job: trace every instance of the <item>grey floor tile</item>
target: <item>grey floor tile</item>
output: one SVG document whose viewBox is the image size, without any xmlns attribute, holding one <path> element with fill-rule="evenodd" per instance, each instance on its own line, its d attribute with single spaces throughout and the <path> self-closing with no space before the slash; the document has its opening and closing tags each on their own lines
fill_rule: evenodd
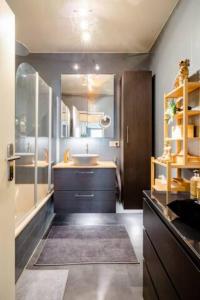
<svg viewBox="0 0 200 300">
<path fill-rule="evenodd" d="M 142 281 L 143 273 L 142 269 L 143 255 L 142 249 L 143 225 L 143 218 L 142 213 L 124 213 L 120 214 L 70 214 L 64 217 L 56 217 L 54 221 L 54 225 L 74 224 L 83 225 L 112 224 L 124 224 L 129 234 L 133 246 L 140 264 L 135 265 L 131 264 L 116 264 L 82 265 L 73 265 L 62 267 L 56 267 L 53 269 L 67 269 L 69 272 L 67 283 L 67 288 L 65 289 L 64 300 L 123 300 L 121 299 L 130 300 L 138 300 L 142 299 Z M 28 269 L 52 269 L 52 267 L 37 267 L 33 266 L 35 259 L 41 250 L 42 244 L 40 244 L 33 256 L 28 265 Z"/>
</svg>

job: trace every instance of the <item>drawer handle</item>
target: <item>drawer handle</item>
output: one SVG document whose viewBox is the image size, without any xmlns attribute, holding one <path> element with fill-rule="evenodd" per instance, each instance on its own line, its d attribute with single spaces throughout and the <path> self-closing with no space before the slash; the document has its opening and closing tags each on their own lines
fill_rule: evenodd
<svg viewBox="0 0 200 300">
<path fill-rule="evenodd" d="M 89 198 L 93 198 L 94 196 L 94 194 L 75 194 L 75 197 L 80 198 L 85 198 L 83 197 Z"/>
<path fill-rule="evenodd" d="M 87 174 L 91 175 L 95 173 L 92 171 L 79 171 L 75 173 L 79 175 L 83 174 Z"/>
</svg>

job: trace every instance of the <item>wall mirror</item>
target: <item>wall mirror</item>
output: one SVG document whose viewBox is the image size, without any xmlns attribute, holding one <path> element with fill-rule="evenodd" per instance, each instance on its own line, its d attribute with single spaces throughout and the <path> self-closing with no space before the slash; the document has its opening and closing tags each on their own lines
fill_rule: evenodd
<svg viewBox="0 0 200 300">
<path fill-rule="evenodd" d="M 99 138 L 114 138 L 114 74 L 104 74 L 63 74 L 61 77 L 61 138 L 73 137 L 78 138 L 84 137 Z"/>
</svg>

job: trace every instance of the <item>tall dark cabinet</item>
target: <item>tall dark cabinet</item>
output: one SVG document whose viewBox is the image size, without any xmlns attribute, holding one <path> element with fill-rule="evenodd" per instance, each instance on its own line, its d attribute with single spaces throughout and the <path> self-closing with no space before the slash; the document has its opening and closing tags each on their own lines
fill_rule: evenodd
<svg viewBox="0 0 200 300">
<path fill-rule="evenodd" d="M 123 73 L 121 80 L 121 167 L 122 189 L 122 200 L 125 209 L 142 209 L 142 190 L 150 188 L 150 160 L 152 153 L 152 73 L 149 71 L 128 71 Z"/>
</svg>

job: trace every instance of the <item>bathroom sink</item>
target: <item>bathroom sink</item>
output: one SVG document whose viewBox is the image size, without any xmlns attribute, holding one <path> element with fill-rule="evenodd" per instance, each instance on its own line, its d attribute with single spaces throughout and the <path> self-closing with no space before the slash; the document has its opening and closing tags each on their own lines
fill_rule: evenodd
<svg viewBox="0 0 200 300">
<path fill-rule="evenodd" d="M 76 154 L 72 155 L 72 160 L 75 166 L 76 165 L 86 165 L 88 166 L 97 165 L 99 156 L 98 154 Z"/>
</svg>

